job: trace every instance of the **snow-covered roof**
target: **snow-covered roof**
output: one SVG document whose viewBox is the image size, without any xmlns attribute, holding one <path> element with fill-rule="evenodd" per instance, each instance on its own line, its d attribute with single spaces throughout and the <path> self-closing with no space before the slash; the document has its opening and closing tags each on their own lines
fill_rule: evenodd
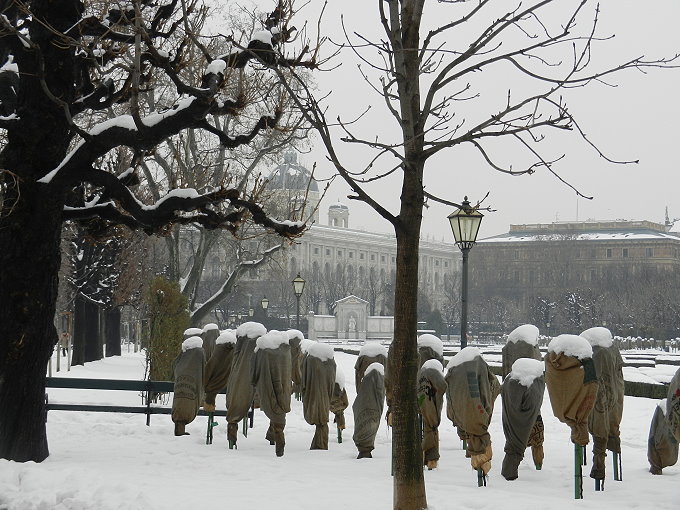
<svg viewBox="0 0 680 510">
<path fill-rule="evenodd" d="M 241 337 L 256 338 L 266 334 L 267 330 L 261 323 L 255 322 L 245 322 L 237 327 L 236 333 L 237 337 Z"/>
<path fill-rule="evenodd" d="M 563 353 L 570 356 L 574 356 L 580 359 L 592 358 L 592 348 L 589 342 L 581 336 L 570 334 L 562 334 L 552 339 L 548 346 L 548 352 Z"/>
<path fill-rule="evenodd" d="M 579 335 L 584 338 L 593 346 L 599 346 L 607 348 L 613 345 L 613 338 L 610 330 L 604 327 L 595 327 L 585 330 Z"/>
<path fill-rule="evenodd" d="M 359 353 L 359 356 L 363 356 L 372 357 L 382 355 L 387 357 L 387 351 L 381 343 L 377 342 L 368 342 L 361 346 Z"/>
<path fill-rule="evenodd" d="M 507 342 L 511 342 L 515 343 L 521 341 L 522 341 L 531 345 L 538 345 L 539 331 L 538 327 L 532 324 L 525 324 L 517 327 L 508 335 Z"/>
<path fill-rule="evenodd" d="M 369 365 L 366 369 L 365 374 L 364 372 L 364 377 L 370 373 L 370 372 L 375 371 L 379 372 L 380 374 L 384 376 L 384 367 L 381 363 L 375 362 Z"/>
<path fill-rule="evenodd" d="M 192 336 L 183 341 L 181 348 L 183 352 L 184 352 L 190 349 L 202 348 L 203 344 L 203 339 L 199 336 Z"/>
<path fill-rule="evenodd" d="M 522 385 L 528 387 L 532 384 L 534 380 L 543 375 L 545 366 L 543 362 L 532 358 L 518 358 L 512 365 L 511 371 L 508 375 L 509 379 L 517 380 Z"/>
<path fill-rule="evenodd" d="M 232 330 L 226 330 L 220 334 L 215 343 L 217 344 L 236 343 L 237 339 L 235 332 Z"/>
<path fill-rule="evenodd" d="M 330 360 L 334 359 L 334 350 L 332 346 L 328 344 L 324 344 L 316 342 L 308 347 L 307 354 L 310 356 L 318 358 L 323 361 Z"/>
<path fill-rule="evenodd" d="M 422 369 L 434 369 L 442 373 L 443 374 L 444 373 L 444 369 L 442 363 L 437 359 L 433 358 L 424 362 L 421 368 Z"/>
<path fill-rule="evenodd" d="M 276 330 L 270 330 L 270 331 L 261 336 L 258 337 L 256 343 L 255 351 L 258 351 L 260 349 L 277 349 L 280 345 L 284 344 L 288 344 L 289 340 L 288 335 L 284 332 Z"/>
<path fill-rule="evenodd" d="M 478 357 L 482 357 L 482 354 L 479 348 L 470 346 L 464 348 L 450 359 L 447 365 L 447 370 L 457 366 L 468 361 L 470 361 Z"/>
<path fill-rule="evenodd" d="M 418 347 L 429 347 L 433 349 L 439 356 L 443 355 L 443 342 L 437 336 L 430 334 L 423 334 L 418 337 L 417 342 Z"/>
</svg>

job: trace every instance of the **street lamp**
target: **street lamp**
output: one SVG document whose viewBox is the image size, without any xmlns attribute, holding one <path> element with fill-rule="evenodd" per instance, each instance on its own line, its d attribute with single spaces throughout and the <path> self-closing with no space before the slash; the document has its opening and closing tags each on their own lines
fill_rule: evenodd
<svg viewBox="0 0 680 510">
<path fill-rule="evenodd" d="M 264 296 L 261 301 L 261 305 L 263 310 L 265 311 L 265 315 L 266 315 L 266 311 L 268 308 L 269 304 L 269 300 Z"/>
<path fill-rule="evenodd" d="M 300 327 L 300 299 L 304 289 L 305 284 L 305 280 L 301 277 L 299 273 L 298 273 L 295 279 L 293 279 L 292 283 L 294 291 L 297 301 L 296 323 L 296 327 L 299 331 Z"/>
<path fill-rule="evenodd" d="M 471 206 L 466 195 L 461 206 L 448 217 L 456 243 L 462 252 L 462 276 L 461 303 L 462 307 L 461 314 L 461 349 L 465 348 L 467 344 L 467 335 L 468 331 L 467 318 L 468 273 L 467 265 L 468 257 L 468 253 L 475 243 L 483 215 L 476 209 Z"/>
<path fill-rule="evenodd" d="M 248 315 L 253 318 L 254 312 L 255 311 L 253 307 L 250 307 L 248 311 Z"/>
</svg>

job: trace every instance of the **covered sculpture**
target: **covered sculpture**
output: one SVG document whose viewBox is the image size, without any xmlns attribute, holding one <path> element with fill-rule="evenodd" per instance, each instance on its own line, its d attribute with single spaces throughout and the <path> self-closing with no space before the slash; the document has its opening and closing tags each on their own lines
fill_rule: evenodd
<svg viewBox="0 0 680 510">
<path fill-rule="evenodd" d="M 588 429 L 593 438 L 593 460 L 590 477 L 596 480 L 605 480 L 605 466 L 606 450 L 610 450 L 615 456 L 620 456 L 621 451 L 620 438 L 620 425 L 623 413 L 624 395 L 623 358 L 613 341 L 612 333 L 605 327 L 595 327 L 582 332 L 580 336 L 584 337 L 591 345 L 593 350 L 593 360 L 598 382 L 598 388 L 594 406 L 588 420 Z"/>
<path fill-rule="evenodd" d="M 375 443 L 375 439 L 380 423 L 384 406 L 385 397 L 384 374 L 384 367 L 382 363 L 374 362 L 366 367 L 357 390 L 357 395 L 352 406 L 354 418 L 354 429 L 353 440 L 359 452 L 357 458 L 371 458 Z"/>
<path fill-rule="evenodd" d="M 227 420 L 228 424 L 227 433 L 230 449 L 236 445 L 238 428 L 238 423 L 246 417 L 254 398 L 254 388 L 251 382 L 251 363 L 257 339 L 266 333 L 266 329 L 262 324 L 255 322 L 247 322 L 240 325 L 236 331 L 237 340 L 233 350 L 233 358 L 231 371 L 227 384 Z"/>
<path fill-rule="evenodd" d="M 304 335 L 299 330 L 291 329 L 287 331 L 291 353 L 291 373 L 294 393 L 299 396 L 301 389 L 301 380 L 302 362 L 303 358 L 301 348 L 301 343 L 304 339 Z"/>
<path fill-rule="evenodd" d="M 183 340 L 185 340 L 193 336 L 197 336 L 202 337 L 203 330 L 200 328 L 189 328 L 184 331 L 183 336 Z"/>
<path fill-rule="evenodd" d="M 677 463 L 679 446 L 677 441 L 671 431 L 667 417 L 667 399 L 662 399 L 655 408 L 649 431 L 647 456 L 650 466 L 649 470 L 652 474 L 661 475 L 663 468 L 675 465 Z"/>
<path fill-rule="evenodd" d="M 680 442 L 680 369 L 678 369 L 670 382 L 668 392 L 666 407 L 666 415 L 671 432 L 676 440 Z"/>
<path fill-rule="evenodd" d="M 502 407 L 502 419 L 503 429 L 506 440 L 504 450 L 505 454 L 502 465 L 501 474 L 506 480 L 513 480 L 518 478 L 518 467 L 523 458 L 538 417 L 542 403 L 545 389 L 544 370 L 544 364 L 539 360 L 521 357 L 514 362 L 509 373 L 505 378 L 501 389 Z M 535 465 L 540 469 L 540 464 Z"/>
<path fill-rule="evenodd" d="M 377 342 L 366 342 L 360 349 L 357 360 L 355 363 L 355 385 L 357 392 L 361 381 L 368 366 L 376 362 L 385 367 L 387 360 L 387 351 L 381 343 Z"/>
<path fill-rule="evenodd" d="M 221 392 L 226 390 L 229 377 L 231 370 L 233 358 L 234 348 L 237 341 L 236 334 L 231 330 L 227 330 L 219 335 L 215 342 L 215 346 L 211 356 L 206 363 L 204 382 L 205 398 L 205 402 L 203 406 L 206 412 L 211 413 L 215 412 L 216 395 Z"/>
<path fill-rule="evenodd" d="M 349 405 L 347 393 L 345 387 L 345 376 L 340 366 L 336 366 L 336 375 L 332 399 L 331 398 L 330 410 L 334 415 L 334 423 L 337 425 L 339 442 L 342 438 L 341 431 L 346 428 L 344 413 L 344 411 Z"/>
<path fill-rule="evenodd" d="M 201 336 L 203 340 L 203 348 L 206 356 L 206 360 L 209 360 L 215 347 L 217 338 L 219 337 L 220 333 L 218 326 L 214 323 L 208 323 L 203 327 Z"/>
<path fill-rule="evenodd" d="M 171 417 L 175 425 L 173 433 L 177 436 L 186 435 L 185 426 L 194 420 L 203 401 L 203 382 L 205 366 L 205 357 L 202 347 L 202 339 L 198 336 L 193 336 L 183 341 L 180 354 L 173 363 L 173 372 L 174 384 Z"/>
<path fill-rule="evenodd" d="M 488 430 L 494 407 L 494 402 L 500 391 L 500 384 L 482 357 L 480 350 L 475 347 L 465 347 L 449 361 L 445 378 L 447 385 L 447 416 L 459 430 L 459 436 L 465 438 L 467 453 L 471 459 L 472 469 L 480 470 L 483 475 L 487 474 L 491 467 L 492 450 L 491 439 Z"/>
<path fill-rule="evenodd" d="M 425 362 L 431 359 L 436 359 L 444 366 L 443 349 L 443 342 L 437 336 L 430 334 L 423 334 L 418 337 L 417 342 L 419 361 L 419 367 L 422 367 Z"/>
<path fill-rule="evenodd" d="M 259 396 L 259 404 L 261 409 L 269 419 L 270 423 L 265 438 L 275 446 L 276 457 L 284 455 L 285 439 L 284 431 L 286 420 L 286 415 L 291 409 L 290 405 L 292 390 L 291 365 L 291 358 L 288 333 L 272 330 L 257 339 L 251 367 L 251 382 Z"/>
<path fill-rule="evenodd" d="M 307 423 L 316 427 L 310 449 L 328 449 L 328 424 L 336 377 L 336 364 L 334 360 L 334 351 L 331 345 L 316 343 L 310 347 L 302 364 L 302 377 L 301 382 L 303 409 L 304 418 Z"/>
<path fill-rule="evenodd" d="M 447 386 L 444 376 L 443 365 L 439 359 L 432 358 L 426 360 L 419 370 L 417 395 L 419 412 L 422 418 L 423 434 L 422 442 L 423 462 L 429 470 L 436 468 L 439 458 L 439 433 L 438 428 L 440 424 L 444 397 Z"/>
<path fill-rule="evenodd" d="M 524 358 L 528 358 L 542 361 L 543 357 L 538 347 L 539 329 L 535 325 L 529 324 L 525 324 L 517 327 L 508 335 L 506 343 L 502 349 L 502 379 L 504 380 L 511 371 L 514 363 L 517 359 Z M 540 411 L 529 434 L 528 444 L 531 448 L 533 461 L 538 470 L 541 468 L 544 458 L 544 450 L 543 446 L 544 438 L 544 425 Z"/>
</svg>

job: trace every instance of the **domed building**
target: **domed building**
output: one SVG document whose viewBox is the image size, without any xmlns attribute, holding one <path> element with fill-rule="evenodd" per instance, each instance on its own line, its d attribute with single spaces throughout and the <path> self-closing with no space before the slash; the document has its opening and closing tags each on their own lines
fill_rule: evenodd
<svg viewBox="0 0 680 510">
<path fill-rule="evenodd" d="M 311 213 L 311 219 L 315 223 L 319 222 L 318 204 L 320 197 L 318 183 L 313 177 L 310 171 L 298 162 L 296 153 L 291 151 L 284 154 L 284 162 L 273 169 L 267 180 L 266 188 L 275 194 L 277 206 L 281 208 L 281 216 L 289 218 L 295 217 L 297 219 L 308 220 Z"/>
</svg>

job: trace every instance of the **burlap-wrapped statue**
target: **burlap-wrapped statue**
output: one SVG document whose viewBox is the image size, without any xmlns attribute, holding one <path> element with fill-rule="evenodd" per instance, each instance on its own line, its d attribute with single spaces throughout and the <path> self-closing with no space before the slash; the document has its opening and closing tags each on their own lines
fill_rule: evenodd
<svg viewBox="0 0 680 510">
<path fill-rule="evenodd" d="M 677 463 L 679 446 L 677 441 L 671 431 L 666 413 L 667 409 L 667 399 L 662 399 L 655 409 L 650 427 L 648 439 L 648 450 L 647 455 L 650 466 L 649 470 L 652 474 L 661 475 L 663 468 L 675 465 Z"/>
<path fill-rule="evenodd" d="M 385 367 L 387 360 L 387 351 L 384 346 L 378 342 L 366 342 L 360 349 L 357 360 L 355 364 L 355 386 L 358 390 L 361 381 L 368 366 L 375 362 L 379 363 Z"/>
<path fill-rule="evenodd" d="M 332 399 L 330 405 L 330 410 L 334 415 L 334 421 L 339 431 L 344 430 L 346 427 L 344 411 L 349 405 L 347 393 L 345 387 L 345 377 L 344 373 L 340 367 L 336 365 L 336 375 Z M 341 432 L 339 433 L 339 440 L 341 440 Z"/>
<path fill-rule="evenodd" d="M 286 420 L 286 415 L 290 410 L 292 387 L 290 346 L 287 333 L 274 330 L 272 330 L 257 339 L 251 369 L 251 382 L 259 396 L 259 404 L 261 409 L 269 419 L 270 423 L 265 438 L 275 446 L 276 457 L 284 455 L 285 440 L 284 431 Z"/>
<path fill-rule="evenodd" d="M 571 430 L 571 439 L 574 444 L 583 446 L 587 445 L 589 439 L 587 425 L 588 419 L 595 402 L 598 387 L 596 371 L 592 358 L 592 347 L 582 336 L 564 334 L 553 338 L 548 347 L 548 352 L 545 357 L 545 379 L 554 415 L 562 422 L 567 424 Z"/>
<path fill-rule="evenodd" d="M 236 445 L 238 428 L 238 423 L 246 416 L 253 402 L 254 396 L 254 389 L 251 383 L 251 363 L 257 339 L 266 333 L 266 329 L 262 324 L 254 322 L 246 322 L 238 327 L 236 331 L 237 341 L 233 350 L 233 358 L 231 371 L 227 384 L 227 420 L 228 424 L 227 433 L 230 449 Z"/>
<path fill-rule="evenodd" d="M 419 370 L 417 395 L 419 412 L 422 417 L 423 429 L 422 449 L 423 453 L 423 462 L 429 470 L 436 468 L 439 460 L 439 439 L 438 428 L 440 424 L 444 396 L 447 386 L 444 376 L 444 370 L 441 361 L 436 358 L 430 358 L 425 361 Z"/>
<path fill-rule="evenodd" d="M 680 442 L 680 369 L 678 369 L 671 381 L 669 386 L 667 399 L 666 416 L 671 432 L 676 440 Z"/>
<path fill-rule="evenodd" d="M 302 363 L 303 357 L 301 349 L 301 343 L 304 339 L 304 335 L 299 330 L 291 329 L 286 332 L 289 338 L 289 343 L 291 351 L 291 365 L 292 363 L 291 371 L 293 387 L 293 391 L 298 397 L 301 392 L 302 370 Z"/>
<path fill-rule="evenodd" d="M 217 338 L 219 337 L 220 333 L 218 326 L 214 323 L 208 323 L 203 327 L 201 336 L 203 340 L 203 348 L 206 356 L 206 360 L 209 360 L 215 347 Z"/>
<path fill-rule="evenodd" d="M 588 420 L 588 429 L 593 438 L 593 460 L 590 477 L 602 481 L 605 477 L 605 466 L 606 450 L 612 451 L 615 455 L 615 460 L 621 454 L 620 437 L 620 423 L 623 415 L 624 393 L 623 360 L 621 355 L 613 340 L 611 333 L 606 327 L 595 327 L 582 332 L 580 336 L 584 337 L 591 345 L 593 350 L 593 360 L 598 381 L 598 387 L 595 404 Z"/>
<path fill-rule="evenodd" d="M 197 336 L 202 337 L 203 331 L 201 328 L 189 328 L 184 331 L 183 336 L 183 340 L 185 340 L 193 336 Z"/>
<path fill-rule="evenodd" d="M 505 379 L 510 372 L 515 361 L 520 358 L 528 358 L 542 361 L 543 357 L 538 346 L 539 330 L 535 325 L 529 324 L 524 324 L 514 329 L 508 336 L 507 341 L 502 350 L 502 378 Z M 532 450 L 532 456 L 535 466 L 540 469 L 544 460 L 544 450 L 543 446 L 544 438 L 544 426 L 541 414 L 539 413 L 529 435 L 528 444 Z"/>
<path fill-rule="evenodd" d="M 466 453 L 470 456 L 472 468 L 481 471 L 485 476 L 491 468 L 492 448 L 490 435 L 488 429 L 492 415 L 495 401 L 500 391 L 500 384 L 482 357 L 480 350 L 475 347 L 465 347 L 449 361 L 445 378 L 447 383 L 447 416 L 459 430 L 459 436 L 466 438 Z"/>
<path fill-rule="evenodd" d="M 236 335 L 232 330 L 227 330 L 219 335 L 215 341 L 215 345 L 211 357 L 207 360 L 204 379 L 205 399 L 203 406 L 206 412 L 211 413 L 215 412 L 216 395 L 226 389 L 232 365 L 234 349 L 237 340 Z"/>
<path fill-rule="evenodd" d="M 315 426 L 315 432 L 310 449 L 328 449 L 328 425 L 331 403 L 333 396 L 336 377 L 336 364 L 334 360 L 334 351 L 331 345 L 317 343 L 310 347 L 302 365 L 302 375 L 301 386 L 304 418 L 308 424 Z"/>
<path fill-rule="evenodd" d="M 422 367 L 425 362 L 431 359 L 436 359 L 444 366 L 443 349 L 443 343 L 437 336 L 430 334 L 423 334 L 418 337 L 417 342 L 419 361 L 419 367 Z"/>
<path fill-rule="evenodd" d="M 173 433 L 177 436 L 188 435 L 184 427 L 194 420 L 203 401 L 203 382 L 205 366 L 205 357 L 202 347 L 202 339 L 198 336 L 194 336 L 183 341 L 181 354 L 174 360 L 173 367 L 174 384 L 171 417 L 175 425 Z"/>
<path fill-rule="evenodd" d="M 506 480 L 514 480 L 518 478 L 518 467 L 523 458 L 542 405 L 545 388 L 544 369 L 544 362 L 531 358 L 519 358 L 514 362 L 508 375 L 504 380 L 501 390 L 502 406 L 502 421 L 504 433 L 506 440 L 504 450 L 505 454 L 502 465 L 501 474 Z M 539 470 L 541 465 L 535 465 Z"/>
<path fill-rule="evenodd" d="M 357 458 L 371 458 L 375 443 L 375 439 L 380 423 L 384 406 L 385 395 L 384 376 L 384 364 L 375 362 L 365 367 L 364 372 L 357 390 L 357 395 L 352 406 L 354 418 L 354 429 L 353 440 L 359 452 Z"/>
</svg>

